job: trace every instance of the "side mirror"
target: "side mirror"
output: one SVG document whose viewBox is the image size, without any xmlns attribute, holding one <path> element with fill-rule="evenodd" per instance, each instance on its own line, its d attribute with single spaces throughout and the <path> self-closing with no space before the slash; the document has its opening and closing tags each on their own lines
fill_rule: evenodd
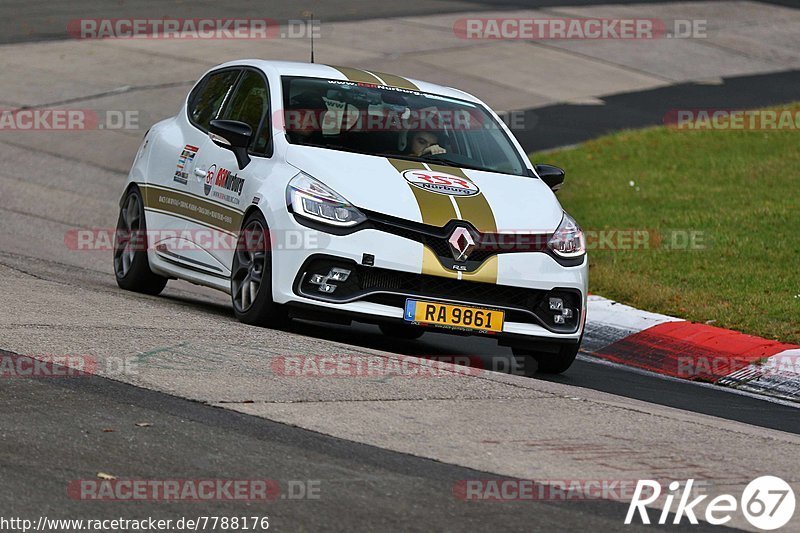
<svg viewBox="0 0 800 533">
<path fill-rule="evenodd" d="M 559 190 L 563 184 L 565 177 L 565 171 L 558 167 L 551 165 L 543 164 L 535 165 L 535 171 L 539 176 L 548 186 L 551 190 L 555 192 Z"/>
<path fill-rule="evenodd" d="M 249 164 L 250 160 L 248 153 L 248 148 L 253 134 L 250 126 L 243 122 L 231 120 L 223 120 L 219 119 L 210 121 L 209 138 L 219 147 L 230 150 L 235 154 L 240 171 Z"/>
</svg>

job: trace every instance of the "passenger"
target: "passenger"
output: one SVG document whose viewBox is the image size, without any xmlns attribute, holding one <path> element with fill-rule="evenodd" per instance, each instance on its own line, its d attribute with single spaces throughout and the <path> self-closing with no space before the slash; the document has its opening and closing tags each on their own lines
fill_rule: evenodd
<svg viewBox="0 0 800 533">
<path fill-rule="evenodd" d="M 292 143 L 307 145 L 325 145 L 325 140 L 321 128 L 322 116 L 327 108 L 322 97 L 311 93 L 302 93 L 291 98 L 286 118 L 286 128 L 289 139 Z"/>
</svg>

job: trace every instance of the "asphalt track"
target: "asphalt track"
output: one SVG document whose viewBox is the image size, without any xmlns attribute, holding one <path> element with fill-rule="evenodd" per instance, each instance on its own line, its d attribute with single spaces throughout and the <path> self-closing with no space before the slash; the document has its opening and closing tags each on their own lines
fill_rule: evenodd
<svg viewBox="0 0 800 533">
<path fill-rule="evenodd" d="M 775 73 L 724 78 L 720 84 L 681 83 L 649 90 L 629 92 L 603 97 L 603 105 L 579 105 L 562 103 L 524 110 L 524 123 L 534 126 L 515 132 L 521 144 L 529 151 L 544 150 L 576 144 L 615 131 L 661 125 L 669 110 L 690 108 L 695 109 L 751 109 L 789 103 L 799 98 L 797 88 L 800 84 L 800 71 L 793 70 Z"/>
<path fill-rule="evenodd" d="M 207 1 L 143 0 L 120 2 L 105 2 L 101 0 L 74 0 L 56 3 L 45 0 L 6 0 L 0 6 L 0 43 L 28 42 L 70 38 L 64 26 L 66 21 L 82 18 L 103 18 L 220 17 L 257 17 L 274 19 L 280 22 L 304 17 L 306 12 L 313 12 L 315 18 L 326 22 L 359 20 L 401 16 L 413 16 L 486 10 L 600 5 L 611 3 L 603 0 L 408 0 L 401 2 L 376 2 L 372 0 L 349 0 L 330 2 L 318 0 L 299 1 L 293 0 L 271 0 L 267 2 L 248 0 L 228 0 L 223 3 Z M 681 0 L 614 0 L 614 5 L 678 2 Z M 765 3 L 797 7 L 796 0 L 761 0 Z"/>
<path fill-rule="evenodd" d="M 0 386 L 0 516 L 102 517 L 177 517 L 194 515 L 268 514 L 276 530 L 484 530 L 535 531 L 603 529 L 611 531 L 637 529 L 621 524 L 627 506 L 610 502 L 568 502 L 468 503 L 452 498 L 455 481 L 496 475 L 319 433 L 95 376 L 71 379 L 4 380 Z M 81 225 L 80 214 L 62 212 L 54 193 L 32 189 L 54 205 L 34 217 L 16 198 L 31 193 L 27 178 L 1 190 L 3 217 L 0 262 L 7 284 L 14 277 L 33 284 L 57 284 L 90 301 L 117 298 L 109 272 L 78 265 L 48 247 L 62 239 L 64 224 Z M 580 359 L 567 374 L 546 381 L 580 390 L 592 390 L 792 434 L 800 435 L 800 413 L 795 407 L 701 385 L 687 383 Z M 733 105 L 757 106 L 791 100 L 798 80 L 795 72 L 727 80 L 723 88 L 687 85 L 608 98 L 613 112 L 585 113 L 585 108 L 562 105 L 528 111 L 539 120 L 568 116 L 562 131 L 520 136 L 532 150 L 580 141 L 607 130 L 658 123 L 665 98 L 707 97 L 718 105 L 720 98 L 729 98 Z M 324 498 L 306 501 L 277 500 L 264 505 L 248 503 L 166 504 L 162 502 L 77 502 L 67 497 L 65 487 L 70 480 L 94 477 L 97 472 L 134 473 L 141 478 L 268 478 L 282 480 L 322 480 Z M 430 333 L 414 344 L 385 339 L 370 325 L 348 327 L 301 322 L 276 336 L 293 334 L 307 347 L 357 346 L 406 355 L 480 355 L 490 358 L 508 357 L 509 351 L 488 341 Z M 7 2 L 0 6 L 0 32 L 5 42 L 62 39 L 63 18 L 133 16 L 164 9 L 162 2 L 127 3 L 117 11 L 98 2 L 75 2 L 61 6 L 42 2 Z M 162 299 L 125 295 L 122 299 L 152 310 L 155 323 L 162 312 L 176 322 L 201 320 L 216 326 L 236 323 L 225 297 L 173 281 Z M 311 3 L 317 17 L 332 20 L 526 6 L 581 5 L 588 2 L 406 2 L 375 10 L 373 2 L 349 1 L 341 4 Z M 32 340 L 61 350 L 59 324 L 41 293 L 26 299 L 15 295 L 1 303 L 9 328 L 30 327 Z M 13 164 L 52 169 L 54 176 L 70 176 L 76 161 L 54 160 L 45 147 L 25 150 Z M 292 2 L 273 2 L 265 14 L 259 4 L 242 1 L 242 11 L 280 19 L 296 17 L 299 6 Z M 88 179 L 86 202 L 114 202 L 118 183 L 102 186 Z M 99 310 L 113 321 L 122 312 L 110 306 Z M 202 2 L 202 16 L 214 16 L 215 4 Z M 35 223 L 47 229 L 48 235 L 27 233 Z M 3 142 L 6 151 L 18 148 L 13 139 Z M 25 319 L 25 312 L 42 317 L 39 321 Z M 742 450 L 718 450 L 736 456 Z M 145 420 L 151 427 L 135 426 Z"/>
<path fill-rule="evenodd" d="M 605 501 L 537 502 L 464 502 L 453 497 L 453 486 L 461 480 L 505 478 L 330 437 L 251 416 L 233 413 L 96 377 L 69 379 L 9 380 L 0 397 L 0 408 L 3 412 L 2 453 L 3 482 L 0 486 L 0 516 L 85 518 L 100 519 L 154 517 L 173 520 L 197 516 L 269 516 L 271 531 L 539 531 L 570 530 L 645 531 L 647 526 L 620 526 L 628 505 Z M 119 472 L 129 470 L 146 479 L 281 479 L 281 496 L 267 502 L 91 502 L 70 500 L 64 487 L 74 479 L 93 479 L 97 471 Z M 292 499 L 286 480 L 320 482 L 320 499 Z M 691 526 L 669 527 L 670 531 L 711 531 L 711 525 Z M 152 425 L 139 428 L 143 420 Z"/>
<path fill-rule="evenodd" d="M 604 362 L 588 356 L 580 356 L 567 373 L 556 376 L 540 376 L 539 379 L 620 395 L 665 406 L 688 410 L 762 427 L 800 434 L 800 415 L 798 408 L 788 403 L 776 402 L 727 389 L 679 380 Z M 401 341 L 384 337 L 376 327 L 363 324 L 355 324 L 348 327 L 323 324 L 297 323 L 292 329 L 303 334 L 401 354 L 434 359 L 455 354 L 481 356 L 481 366 L 490 369 L 498 358 L 507 358 L 510 366 L 510 350 L 497 346 L 493 340 L 465 337 L 457 337 L 436 333 L 427 333 L 417 341 Z"/>
</svg>

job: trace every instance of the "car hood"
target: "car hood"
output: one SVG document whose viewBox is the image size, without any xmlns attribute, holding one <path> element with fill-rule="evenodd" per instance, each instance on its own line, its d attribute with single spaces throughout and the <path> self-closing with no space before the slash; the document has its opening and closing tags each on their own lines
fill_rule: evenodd
<svg viewBox="0 0 800 533">
<path fill-rule="evenodd" d="M 453 219 L 467 220 L 480 231 L 542 233 L 555 231 L 562 219 L 563 210 L 553 193 L 540 179 L 438 165 L 432 165 L 386 157 L 373 156 L 313 147 L 292 145 L 285 156 L 289 164 L 317 179 L 340 194 L 356 207 L 408 220 L 441 226 Z"/>
</svg>

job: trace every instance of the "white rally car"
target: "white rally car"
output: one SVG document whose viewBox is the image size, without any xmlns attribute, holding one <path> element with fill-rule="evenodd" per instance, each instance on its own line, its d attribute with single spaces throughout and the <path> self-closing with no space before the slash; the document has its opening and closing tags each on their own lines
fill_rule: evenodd
<svg viewBox="0 0 800 533">
<path fill-rule="evenodd" d="M 344 67 L 274 61 L 246 60 L 225 63 L 207 72 L 191 90 L 178 114 L 150 128 L 135 158 L 122 199 L 113 263 L 120 288 L 157 295 L 172 277 L 229 292 L 237 319 L 249 324 L 278 325 L 290 317 L 377 323 L 386 335 L 414 338 L 429 330 L 491 336 L 512 349 L 526 371 L 563 372 L 574 362 L 585 324 L 588 268 L 584 237 L 577 223 L 562 209 L 553 192 L 563 184 L 564 171 L 548 165 L 534 165 L 497 115 L 479 100 L 463 91 L 388 74 Z"/>
</svg>

